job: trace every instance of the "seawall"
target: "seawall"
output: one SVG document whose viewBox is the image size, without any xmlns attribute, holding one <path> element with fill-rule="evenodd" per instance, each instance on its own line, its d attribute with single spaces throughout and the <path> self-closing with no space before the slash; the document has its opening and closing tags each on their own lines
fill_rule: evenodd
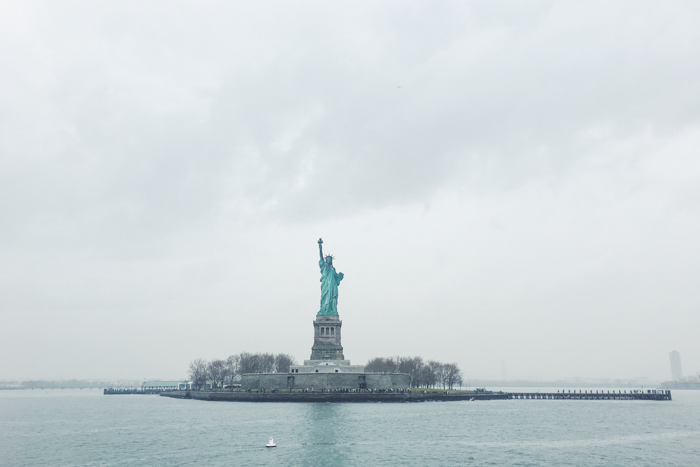
<svg viewBox="0 0 700 467">
<path fill-rule="evenodd" d="M 242 374 L 241 382 L 243 389 L 260 390 L 264 389 L 268 391 L 272 389 L 286 391 L 290 389 L 297 390 L 308 388 L 331 390 L 379 388 L 396 390 L 409 387 L 410 381 L 409 375 L 401 373 L 385 374 L 345 372 L 320 372 L 316 373 L 252 373 Z"/>
<path fill-rule="evenodd" d="M 214 401 L 249 402 L 413 402 L 480 400 L 510 399 L 509 395 L 505 393 L 488 392 L 484 393 L 457 393 L 429 392 L 424 394 L 419 392 L 402 393 L 394 392 L 271 392 L 249 392 L 201 391 L 192 390 L 188 391 L 174 391 L 162 392 L 160 396 L 175 398 Z"/>
</svg>

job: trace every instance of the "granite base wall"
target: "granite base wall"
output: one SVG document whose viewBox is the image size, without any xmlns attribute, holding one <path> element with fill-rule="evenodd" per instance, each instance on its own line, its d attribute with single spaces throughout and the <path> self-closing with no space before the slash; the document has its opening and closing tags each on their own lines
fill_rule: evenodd
<svg viewBox="0 0 700 467">
<path fill-rule="evenodd" d="M 334 402 L 338 403 L 353 402 L 357 403 L 378 402 L 404 402 L 485 400 L 510 399 L 512 394 L 500 392 L 496 393 L 488 391 L 479 393 L 473 391 L 453 393 L 441 392 L 425 392 L 420 390 L 388 392 L 340 392 L 330 391 L 303 392 L 297 389 L 291 392 L 283 390 L 273 392 L 267 390 L 263 392 L 258 390 L 248 391 L 207 391 L 185 390 L 161 392 L 160 396 L 184 399 L 192 399 L 208 401 L 253 402 L 277 402 L 320 403 Z"/>
<path fill-rule="evenodd" d="M 243 374 L 241 380 L 242 389 L 304 389 L 308 388 L 333 390 L 334 389 L 358 389 L 362 388 L 373 389 L 397 389 L 409 387 L 409 374 L 382 374 L 360 373 L 302 373 L 296 374 L 282 373 L 263 373 L 261 374 Z"/>
</svg>

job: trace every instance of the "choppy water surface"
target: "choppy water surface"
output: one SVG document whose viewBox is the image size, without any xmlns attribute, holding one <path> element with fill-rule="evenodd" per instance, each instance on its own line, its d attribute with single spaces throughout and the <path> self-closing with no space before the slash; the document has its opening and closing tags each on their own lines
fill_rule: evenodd
<svg viewBox="0 0 700 467">
<path fill-rule="evenodd" d="M 700 465 L 700 391 L 673 391 L 673 402 L 530 400 L 396 404 L 321 404 L 207 402 L 134 395 L 104 396 L 96 390 L 37 390 L 33 391 L 0 391 L 0 465 L 9 465 L 259 465 L 517 465 L 528 466 L 551 465 Z M 271 435 L 279 447 L 269 450 L 263 446 Z"/>
</svg>

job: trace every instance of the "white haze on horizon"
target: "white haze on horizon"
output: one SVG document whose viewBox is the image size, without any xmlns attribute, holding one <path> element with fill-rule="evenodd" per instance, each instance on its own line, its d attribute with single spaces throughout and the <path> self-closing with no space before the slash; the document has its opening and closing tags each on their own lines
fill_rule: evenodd
<svg viewBox="0 0 700 467">
<path fill-rule="evenodd" d="M 510 379 L 635 378 L 670 379 L 669 351 L 680 351 L 685 375 L 700 372 L 700 272 L 700 105 L 700 5 L 696 2 L 367 2 L 339 3 L 317 2 L 7 2 L 0 6 L 0 287 L 0 379 L 168 379 L 185 377 L 190 360 L 221 358 L 243 351 L 290 352 L 299 362 L 310 357 L 313 321 L 320 299 L 317 238 L 345 276 L 338 293 L 345 357 L 359 365 L 376 356 L 415 356 L 459 364 L 467 379 L 500 378 L 503 361 Z"/>
</svg>

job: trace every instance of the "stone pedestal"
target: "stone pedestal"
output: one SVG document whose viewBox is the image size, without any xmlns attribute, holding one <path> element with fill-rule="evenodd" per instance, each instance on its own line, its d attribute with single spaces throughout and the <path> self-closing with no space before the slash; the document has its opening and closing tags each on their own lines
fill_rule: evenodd
<svg viewBox="0 0 700 467">
<path fill-rule="evenodd" d="M 295 365 L 290 367 L 290 373 L 295 374 L 306 374 L 349 373 L 358 374 L 364 372 L 364 365 L 351 365 L 349 361 L 344 359 L 343 348 L 341 342 L 341 330 L 342 322 L 337 315 L 317 315 L 313 323 L 314 329 L 314 342 L 310 359 L 304 361 L 304 365 Z M 337 387 L 347 387 L 341 385 Z"/>
<path fill-rule="evenodd" d="M 341 330 L 342 322 L 337 315 L 317 315 L 313 323 L 314 329 L 314 343 L 312 347 L 312 352 L 310 360 L 344 360 L 343 349 L 341 342 Z"/>
</svg>

